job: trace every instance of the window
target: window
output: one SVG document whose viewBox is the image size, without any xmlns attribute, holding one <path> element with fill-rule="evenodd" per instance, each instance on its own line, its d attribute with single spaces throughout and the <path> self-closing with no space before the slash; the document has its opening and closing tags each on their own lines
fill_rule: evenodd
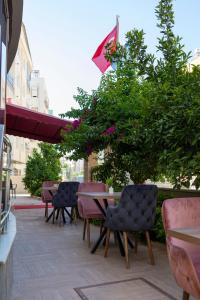
<svg viewBox="0 0 200 300">
<path fill-rule="evenodd" d="M 32 97 L 38 97 L 38 91 L 37 87 L 32 87 L 31 92 Z"/>
<path fill-rule="evenodd" d="M 16 176 L 18 175 L 18 170 L 19 169 L 15 168 L 13 170 L 13 175 Z"/>
</svg>

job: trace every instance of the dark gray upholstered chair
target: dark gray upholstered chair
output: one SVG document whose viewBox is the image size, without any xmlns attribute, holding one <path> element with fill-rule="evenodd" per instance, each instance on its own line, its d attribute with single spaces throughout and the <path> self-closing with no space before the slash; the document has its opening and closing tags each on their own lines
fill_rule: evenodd
<svg viewBox="0 0 200 300">
<path fill-rule="evenodd" d="M 61 182 L 59 185 L 57 193 L 53 196 L 52 202 L 53 208 L 54 206 L 53 213 L 53 222 L 54 224 L 55 214 L 57 211 L 56 218 L 57 220 L 60 212 L 62 214 L 63 222 L 66 223 L 65 216 L 65 211 L 69 217 L 71 223 L 73 220 L 73 215 L 76 214 L 77 208 L 77 200 L 78 198 L 76 194 L 78 190 L 79 182 Z M 68 211 L 67 208 L 71 207 L 71 212 Z"/>
<path fill-rule="evenodd" d="M 148 247 L 148 251 L 150 259 L 151 264 L 154 264 L 154 260 L 149 233 L 149 231 L 152 227 L 154 223 L 155 215 L 156 211 L 157 193 L 157 186 L 153 185 L 148 185 L 142 184 L 140 185 L 129 185 L 125 187 L 122 193 L 120 201 L 118 205 L 114 207 L 108 207 L 107 212 L 106 218 L 104 226 L 108 228 L 106 237 L 105 256 L 106 257 L 108 253 L 109 241 L 110 235 L 110 231 L 119 232 L 123 232 L 124 246 L 126 262 L 126 266 L 129 267 L 128 250 L 128 238 L 127 233 L 132 232 L 145 231 L 146 238 Z M 137 252 L 137 239 L 136 241 L 135 248 L 135 252 Z"/>
</svg>

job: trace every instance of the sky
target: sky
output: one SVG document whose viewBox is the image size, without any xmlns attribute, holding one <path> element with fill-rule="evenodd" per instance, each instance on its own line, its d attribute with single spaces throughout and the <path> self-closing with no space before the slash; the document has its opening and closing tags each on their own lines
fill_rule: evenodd
<svg viewBox="0 0 200 300">
<path fill-rule="evenodd" d="M 157 38 L 159 34 L 159 30 L 156 26 L 155 8 L 159 0 L 103 0 L 99 1 L 89 0 L 24 0 L 23 21 L 25 25 L 32 57 L 34 68 L 40 70 L 40 75 L 45 78 L 50 104 L 55 114 L 64 113 L 77 105 L 73 97 L 77 92 L 77 87 L 81 87 L 88 92 L 97 88 L 101 77 L 101 73 L 91 59 L 98 46 L 107 35 L 114 28 L 116 21 L 116 15 L 120 15 L 119 22 L 119 42 L 124 43 L 126 33 L 134 28 L 143 29 L 145 33 L 145 43 L 147 44 L 149 52 L 156 53 Z M 183 38 L 183 43 L 187 52 L 200 48 L 200 0 L 174 0 L 175 22 L 174 32 Z"/>
</svg>

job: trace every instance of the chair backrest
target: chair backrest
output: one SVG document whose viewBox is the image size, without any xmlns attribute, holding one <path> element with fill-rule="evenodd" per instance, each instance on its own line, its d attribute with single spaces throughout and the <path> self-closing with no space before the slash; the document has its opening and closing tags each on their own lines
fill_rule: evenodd
<svg viewBox="0 0 200 300">
<path fill-rule="evenodd" d="M 166 239 L 169 262 L 174 276 L 179 286 L 189 293 L 193 295 L 196 299 L 200 299 L 200 290 L 199 279 L 193 264 L 194 262 L 198 267 L 199 263 L 199 246 L 192 243 L 186 242 L 176 238 L 168 237 Z M 168 199 L 163 202 L 162 209 L 162 213 L 163 223 L 165 230 L 176 228 L 195 227 L 200 227 L 200 197 L 194 197 L 192 198 L 180 198 Z"/>
<path fill-rule="evenodd" d="M 84 183 L 80 183 L 78 190 L 80 192 L 105 192 L 106 190 L 106 185 L 104 183 L 92 182 L 86 182 Z"/>
<path fill-rule="evenodd" d="M 168 199 L 163 202 L 162 208 L 162 212 L 163 224 L 166 232 L 169 229 L 177 228 L 192 227 L 200 227 L 200 197 L 192 197 L 190 198 L 178 198 Z M 177 245 L 182 246 L 185 248 L 186 244 L 186 243 L 180 240 L 172 238 L 169 238 L 169 242 L 170 241 Z M 188 247 L 192 246 L 187 243 Z"/>
<path fill-rule="evenodd" d="M 56 207 L 73 207 L 77 205 L 77 194 L 76 194 L 78 190 L 79 182 L 72 181 L 70 182 L 61 182 L 59 185 L 57 193 L 54 196 L 52 200 L 53 205 Z"/>
<path fill-rule="evenodd" d="M 157 198 L 157 194 L 158 190 L 156 185 L 138 184 L 140 185 L 128 185 L 123 189 L 121 198 L 118 207 L 122 213 L 122 218 L 125 223 L 125 227 L 129 228 L 131 230 L 149 230 L 153 225 L 155 218 Z"/>
<path fill-rule="evenodd" d="M 42 200 L 43 202 L 50 201 L 52 200 L 52 196 L 49 192 L 48 190 L 43 190 L 43 187 L 48 187 L 46 188 L 51 187 L 55 184 L 59 184 L 59 182 L 57 181 L 52 181 L 48 180 L 50 181 L 44 181 L 42 184 L 42 190 L 41 194 L 42 196 Z"/>
<path fill-rule="evenodd" d="M 79 213 L 83 218 L 84 216 L 84 214 L 90 211 L 91 212 L 98 214 L 98 213 L 101 214 L 101 213 L 95 202 L 93 200 L 83 196 L 79 196 L 78 199 L 78 207 Z M 106 192 L 106 186 L 104 183 L 92 182 L 87 182 L 83 183 L 80 183 L 78 190 L 78 192 Z M 104 205 L 103 201 L 99 201 L 103 203 L 101 204 Z M 80 206 L 80 200 L 82 204 Z"/>
</svg>

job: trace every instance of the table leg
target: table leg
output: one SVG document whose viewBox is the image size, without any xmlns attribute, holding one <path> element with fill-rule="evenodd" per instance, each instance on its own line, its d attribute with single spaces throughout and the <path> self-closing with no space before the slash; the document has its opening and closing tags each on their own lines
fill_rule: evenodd
<svg viewBox="0 0 200 300">
<path fill-rule="evenodd" d="M 108 207 L 108 201 L 105 197 L 105 199 L 103 199 L 106 210 Z"/>
<path fill-rule="evenodd" d="M 92 254 L 95 253 L 102 240 L 104 239 L 107 231 L 107 228 L 104 228 L 104 229 L 100 235 L 100 236 L 97 241 L 93 247 L 91 251 Z M 121 256 L 125 256 L 125 253 L 122 241 L 120 236 L 120 232 L 118 230 L 116 233 L 116 237 L 117 239 L 120 252 Z M 98 199 L 93 198 L 95 199 L 93 199 L 100 210 L 104 216 L 105 218 L 106 216 L 106 211 L 101 205 Z M 106 198 L 104 199 L 103 199 L 106 210 L 107 209 L 108 205 L 108 202 Z"/>
<path fill-rule="evenodd" d="M 125 254 L 125 253 L 122 241 L 120 236 L 120 232 L 118 231 L 117 230 L 116 235 L 117 239 L 120 252 L 121 256 L 123 256 L 124 258 Z"/>
<path fill-rule="evenodd" d="M 57 211 L 56 216 L 56 220 L 58 220 L 59 212 L 60 212 L 60 208 L 58 208 Z"/>
<path fill-rule="evenodd" d="M 70 219 L 70 223 L 72 223 L 73 219 L 71 214 L 69 212 L 65 206 L 64 208 L 65 213 L 66 212 Z"/>
<path fill-rule="evenodd" d="M 52 191 L 50 190 L 48 190 L 50 195 L 52 196 L 52 199 L 54 195 Z"/>
<path fill-rule="evenodd" d="M 130 247 L 130 248 L 134 249 L 135 248 L 131 240 L 128 238 L 128 243 Z"/>
<path fill-rule="evenodd" d="M 55 220 L 55 214 L 56 210 L 59 210 L 59 208 L 54 208 L 53 213 L 53 219 L 52 223 L 54 224 Z"/>
<path fill-rule="evenodd" d="M 45 207 L 45 217 L 48 218 L 48 202 L 46 200 Z"/>
<path fill-rule="evenodd" d="M 106 234 L 107 230 L 107 228 L 104 228 L 97 241 L 93 247 L 91 251 L 91 252 L 93 255 L 96 251 L 99 245 L 104 238 Z"/>
<path fill-rule="evenodd" d="M 53 216 L 54 210 L 53 208 L 53 210 L 49 216 L 46 220 L 47 223 L 51 218 Z"/>
<path fill-rule="evenodd" d="M 66 224 L 66 222 L 64 214 L 64 208 L 61 209 L 61 210 L 63 221 L 64 224 Z"/>
<path fill-rule="evenodd" d="M 99 199 L 95 199 L 94 197 L 93 201 L 94 200 L 97 206 L 104 216 L 106 216 L 106 211 L 105 210 L 101 205 L 98 200 Z"/>
</svg>

